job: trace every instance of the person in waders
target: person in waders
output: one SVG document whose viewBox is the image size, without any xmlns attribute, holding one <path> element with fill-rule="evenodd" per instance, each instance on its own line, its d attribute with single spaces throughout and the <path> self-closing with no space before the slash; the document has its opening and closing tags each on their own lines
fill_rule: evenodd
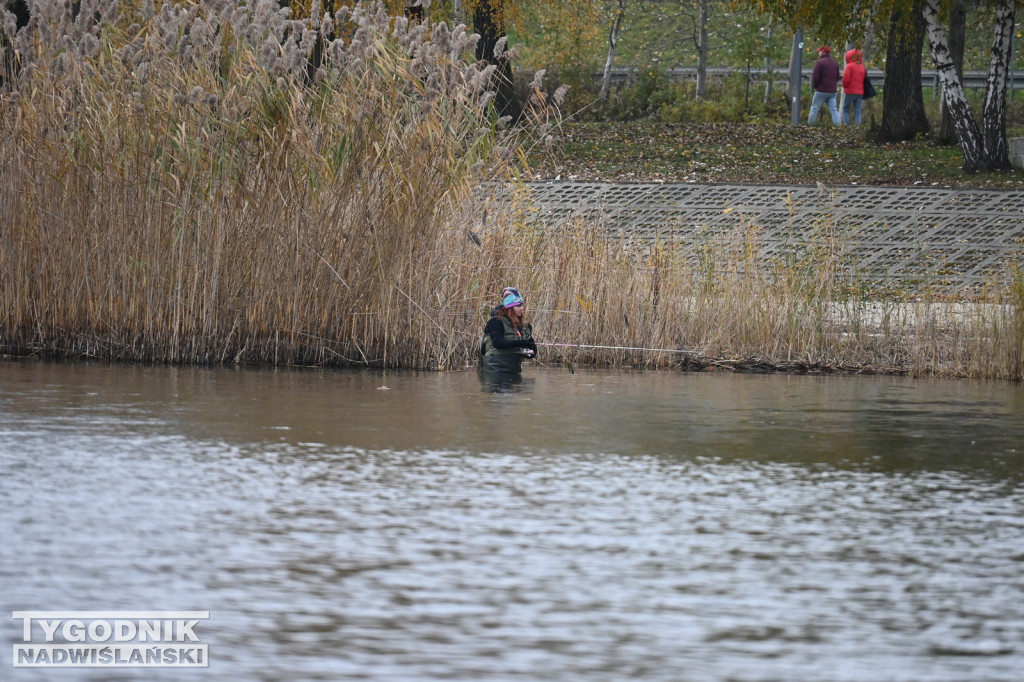
<svg viewBox="0 0 1024 682">
<path fill-rule="evenodd" d="M 485 326 L 481 346 L 482 368 L 485 373 L 516 375 L 520 373 L 523 359 L 536 357 L 537 347 L 532 335 L 532 327 L 525 319 L 523 298 L 515 288 L 507 287 L 502 291 L 502 302 L 493 310 L 490 318 Z"/>
</svg>

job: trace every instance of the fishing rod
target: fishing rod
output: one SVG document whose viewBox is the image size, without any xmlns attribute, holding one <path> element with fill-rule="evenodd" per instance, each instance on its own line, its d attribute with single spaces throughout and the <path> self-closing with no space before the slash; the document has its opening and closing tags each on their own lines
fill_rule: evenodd
<svg viewBox="0 0 1024 682">
<path fill-rule="evenodd" d="M 631 347 L 600 345 L 576 344 L 550 343 L 537 343 L 536 346 L 564 347 L 586 349 L 599 349 L 618 350 L 633 351 L 656 352 L 680 353 L 696 355 L 700 352 L 695 350 L 675 349 L 661 348 Z"/>
</svg>

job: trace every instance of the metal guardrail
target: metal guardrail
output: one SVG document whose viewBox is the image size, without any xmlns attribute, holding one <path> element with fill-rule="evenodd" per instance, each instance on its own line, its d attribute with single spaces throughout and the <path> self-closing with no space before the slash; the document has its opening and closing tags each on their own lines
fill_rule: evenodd
<svg viewBox="0 0 1024 682">
<path fill-rule="evenodd" d="M 774 69 L 770 72 L 763 68 L 709 67 L 707 71 L 708 78 L 725 78 L 736 74 L 748 76 L 753 80 L 765 81 L 771 72 L 773 81 L 789 81 L 789 71 L 785 68 Z M 981 89 L 985 87 L 988 75 L 986 71 L 964 71 L 962 85 L 967 89 Z M 622 84 L 636 77 L 640 70 L 627 67 L 616 67 L 611 70 L 613 84 Z M 697 67 L 677 67 L 666 71 L 671 78 L 682 79 L 696 79 Z M 934 88 L 937 92 L 940 86 L 938 71 L 922 71 L 921 80 L 922 87 Z M 1024 73 L 1013 73 L 1008 80 L 1008 89 L 1024 89 Z M 868 69 L 868 74 L 876 88 L 884 85 L 884 71 L 879 69 Z M 802 80 L 809 83 L 814 68 L 802 69 Z M 600 81 L 602 75 L 596 73 L 595 78 Z"/>
<path fill-rule="evenodd" d="M 579 219 L 639 244 L 670 240 L 696 264 L 705 247 L 743 244 L 748 235 L 755 233 L 758 257 L 767 263 L 783 262 L 802 249 L 841 245 L 843 261 L 850 275 L 876 282 L 900 282 L 906 286 L 923 286 L 955 291 L 975 288 L 1004 278 L 1011 263 L 1024 268 L 1024 192 L 960 189 L 839 186 L 822 189 L 814 186 L 718 185 L 671 183 L 528 182 L 541 224 L 550 227 Z"/>
</svg>

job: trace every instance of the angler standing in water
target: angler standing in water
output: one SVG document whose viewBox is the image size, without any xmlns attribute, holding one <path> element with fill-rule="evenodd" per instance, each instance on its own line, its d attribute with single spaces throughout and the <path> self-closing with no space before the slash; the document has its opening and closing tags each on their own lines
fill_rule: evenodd
<svg viewBox="0 0 1024 682">
<path fill-rule="evenodd" d="M 482 363 L 483 370 L 488 373 L 518 374 L 521 370 L 521 365 L 524 358 L 536 357 L 537 347 L 532 335 L 532 326 L 525 320 L 524 299 L 515 288 L 507 287 L 502 291 L 502 302 L 492 311 L 492 315 L 486 324 L 481 345 Z"/>
</svg>

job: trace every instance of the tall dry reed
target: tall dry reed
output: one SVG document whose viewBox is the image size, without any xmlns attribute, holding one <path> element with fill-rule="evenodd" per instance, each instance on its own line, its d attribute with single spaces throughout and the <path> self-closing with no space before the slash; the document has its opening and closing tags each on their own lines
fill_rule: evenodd
<svg viewBox="0 0 1024 682">
<path fill-rule="evenodd" d="M 116 17 L 109 2 L 86 7 L 74 18 L 58 3 L 33 5 L 34 23 L 16 35 L 23 71 L 12 80 L 0 103 L 3 186 L 0 251 L 3 346 L 11 351 L 179 362 L 361 363 L 366 365 L 447 367 L 467 361 L 467 330 L 507 271 L 504 263 L 489 261 L 472 234 L 474 187 L 501 168 L 501 126 L 488 111 L 491 69 L 461 60 L 476 40 L 461 27 L 425 26 L 390 17 L 374 2 L 299 22 L 286 19 L 273 1 L 246 5 L 211 4 L 144 6 L 136 17 Z M 104 21 L 92 22 L 94 8 Z"/>
<path fill-rule="evenodd" d="M 649 367 L 684 366 L 764 370 L 829 371 L 1021 379 L 1021 349 L 1024 344 L 1024 277 L 1017 270 L 968 301 L 925 291 L 877 293 L 874 283 L 861 277 L 850 254 L 855 250 L 842 228 L 826 216 L 812 232 L 767 256 L 756 225 L 741 223 L 722 233 L 708 234 L 694 246 L 693 240 L 634 243 L 625 237 L 609 238 L 598 222 L 565 224 L 559 237 L 539 239 L 528 285 L 539 292 L 538 326 L 548 342 L 654 350 L 624 350 L 560 347 L 543 349 L 551 356 L 573 362 L 597 362 Z"/>
<path fill-rule="evenodd" d="M 0 346 L 8 353 L 195 363 L 226 362 L 444 368 L 472 365 L 485 317 L 499 289 L 512 283 L 524 292 L 541 341 L 688 351 L 543 348 L 541 359 L 661 367 L 674 365 L 812 369 L 1020 378 L 1024 327 L 1024 286 L 1020 273 L 988 293 L 985 306 L 874 295 L 852 272 L 842 228 L 827 220 L 781 255 L 766 258 L 755 225 L 741 221 L 727 234 L 709 234 L 696 250 L 668 239 L 646 244 L 609 232 L 598 222 L 543 225 L 532 210 L 527 186 L 510 181 L 521 135 L 503 128 L 489 108 L 492 69 L 462 59 L 475 42 L 462 27 L 415 25 L 387 16 L 379 4 L 344 7 L 332 15 L 314 7 L 309 20 L 291 21 L 269 0 L 238 6 L 225 0 L 179 6 L 144 2 L 136 13 L 105 0 L 86 0 L 75 17 L 63 3 L 32 3 L 33 23 L 16 34 L 5 17 L 6 45 L 17 51 L 0 96 Z M 536 140 L 548 111 L 539 98 L 526 121 Z"/>
</svg>

